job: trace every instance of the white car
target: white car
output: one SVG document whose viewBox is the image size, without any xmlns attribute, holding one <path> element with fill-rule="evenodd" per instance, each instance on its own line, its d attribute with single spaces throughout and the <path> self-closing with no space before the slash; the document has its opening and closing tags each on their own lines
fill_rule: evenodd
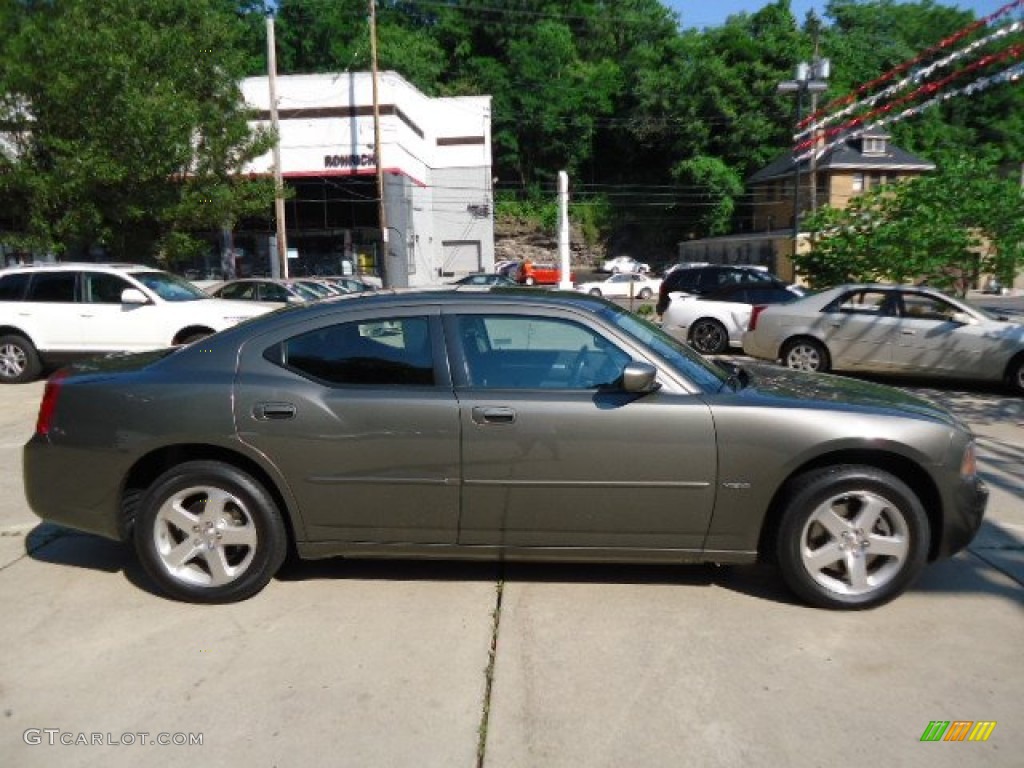
<svg viewBox="0 0 1024 768">
<path fill-rule="evenodd" d="M 755 314 L 750 328 L 743 336 L 744 351 L 754 357 L 780 361 L 789 368 L 817 372 L 834 370 L 998 382 L 1004 382 L 1016 395 L 1024 394 L 1024 325 L 1010 322 L 932 289 L 908 285 L 854 284 L 835 287 L 782 306 L 771 306 Z"/>
<path fill-rule="evenodd" d="M 605 261 L 602 267 L 602 271 L 609 272 L 613 274 L 624 273 L 648 273 L 650 269 L 649 265 L 638 261 L 628 256 L 619 256 Z"/>
<path fill-rule="evenodd" d="M 658 291 L 661 283 L 660 279 L 651 278 L 644 274 L 636 273 L 617 273 L 601 281 L 579 283 L 575 286 L 576 290 L 596 296 L 615 298 L 634 298 L 645 300 L 652 298 Z"/>
<path fill-rule="evenodd" d="M 671 301 L 662 316 L 662 328 L 675 337 L 689 344 L 703 354 L 720 354 L 726 352 L 731 345 L 741 346 L 743 334 L 747 329 L 754 305 L 767 305 L 789 302 L 801 295 L 796 288 L 766 283 L 734 283 L 702 296 L 693 295 L 683 292 L 670 293 Z"/>
<path fill-rule="evenodd" d="M 190 343 L 254 316 L 268 312 L 272 308 L 253 302 L 214 299 L 181 277 L 154 268 L 138 265 L 79 263 L 62 263 L 8 268 L 0 271 L 0 383 L 19 383 L 37 378 L 46 366 L 96 354 L 125 351 L 143 351 Z"/>
</svg>

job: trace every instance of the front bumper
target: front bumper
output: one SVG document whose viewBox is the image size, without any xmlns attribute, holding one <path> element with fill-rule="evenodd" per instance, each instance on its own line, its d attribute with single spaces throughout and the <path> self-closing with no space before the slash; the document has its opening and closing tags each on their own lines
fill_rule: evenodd
<svg viewBox="0 0 1024 768">
<path fill-rule="evenodd" d="M 942 536 L 935 554 L 935 558 L 943 558 L 951 556 L 965 548 L 973 539 L 981 525 L 989 498 L 989 489 L 981 478 L 976 475 L 962 481 L 958 488 L 943 525 Z"/>
</svg>

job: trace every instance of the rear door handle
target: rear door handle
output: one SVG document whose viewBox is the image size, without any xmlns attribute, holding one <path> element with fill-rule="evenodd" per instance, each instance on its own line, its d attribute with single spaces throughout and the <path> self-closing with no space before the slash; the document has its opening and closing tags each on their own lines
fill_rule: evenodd
<svg viewBox="0 0 1024 768">
<path fill-rule="evenodd" d="M 267 402 L 265 403 L 257 403 L 253 408 L 253 416 L 259 420 L 282 420 L 291 419 L 295 417 L 297 410 L 293 404 L 284 402 Z"/>
<path fill-rule="evenodd" d="M 475 423 L 480 424 L 510 424 L 515 422 L 516 418 L 516 413 L 514 409 L 507 407 L 474 407 L 472 410 L 472 418 Z"/>
</svg>

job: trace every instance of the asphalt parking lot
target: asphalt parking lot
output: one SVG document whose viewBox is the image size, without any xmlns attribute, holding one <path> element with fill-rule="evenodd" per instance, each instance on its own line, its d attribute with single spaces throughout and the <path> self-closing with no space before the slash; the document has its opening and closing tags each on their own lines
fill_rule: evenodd
<svg viewBox="0 0 1024 768">
<path fill-rule="evenodd" d="M 39 523 L 25 504 L 20 482 L 20 448 L 31 433 L 42 384 L 0 387 L 0 603 L 5 611 L 0 627 L 0 763 L 11 766 L 145 765 L 262 766 L 778 766 L 1021 766 L 1024 752 L 1024 499 L 1024 402 L 993 391 L 917 387 L 962 415 L 978 432 L 983 472 L 993 491 L 987 521 L 970 550 L 927 569 L 915 588 L 888 606 L 862 613 L 831 613 L 798 605 L 769 568 L 561 566 L 329 561 L 291 565 L 256 598 L 233 606 L 188 606 L 158 596 L 127 547 Z M 932 721 L 996 722 L 987 742 L 921 742 Z"/>
</svg>

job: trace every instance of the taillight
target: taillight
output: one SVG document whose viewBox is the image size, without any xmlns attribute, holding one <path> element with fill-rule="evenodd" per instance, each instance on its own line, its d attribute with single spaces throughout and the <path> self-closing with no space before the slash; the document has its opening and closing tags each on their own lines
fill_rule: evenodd
<svg viewBox="0 0 1024 768">
<path fill-rule="evenodd" d="M 758 318 L 761 313 L 766 309 L 768 305 L 752 305 L 750 319 L 748 325 L 748 331 L 754 331 L 756 328 Z"/>
<path fill-rule="evenodd" d="M 36 434 L 44 437 L 51 432 L 53 418 L 56 408 L 58 398 L 63 381 L 68 375 L 67 369 L 61 369 L 50 376 L 46 383 L 38 414 L 36 426 Z"/>
</svg>

